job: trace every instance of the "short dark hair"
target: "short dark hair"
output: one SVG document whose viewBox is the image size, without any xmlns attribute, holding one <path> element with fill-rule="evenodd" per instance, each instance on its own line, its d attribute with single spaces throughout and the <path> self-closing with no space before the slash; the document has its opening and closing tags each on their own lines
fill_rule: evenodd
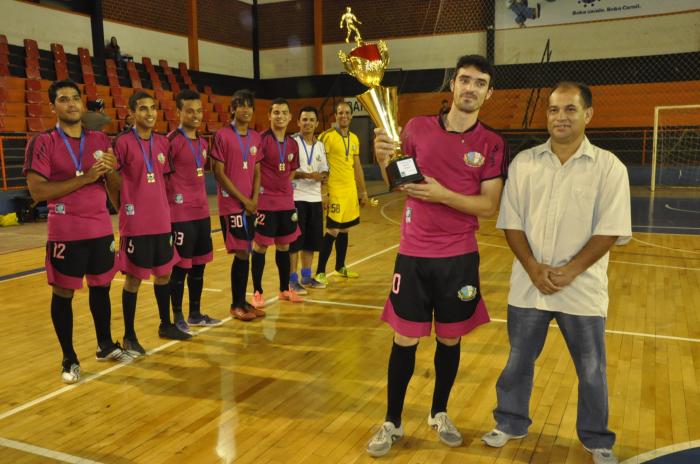
<svg viewBox="0 0 700 464">
<path fill-rule="evenodd" d="M 231 102 L 231 111 L 234 112 L 238 106 L 246 105 L 250 107 L 254 107 L 254 93 L 247 89 L 238 90 L 233 94 Z"/>
<path fill-rule="evenodd" d="M 184 100 L 200 100 L 200 96 L 199 92 L 189 89 L 182 89 L 175 97 L 177 109 L 181 110 L 184 104 Z"/>
<path fill-rule="evenodd" d="M 584 108 L 592 108 L 592 93 L 588 85 L 582 82 L 572 81 L 560 81 L 554 86 L 550 95 L 555 91 L 561 88 L 562 89 L 572 88 L 578 90 L 580 96 L 584 106 Z"/>
<path fill-rule="evenodd" d="M 273 105 L 281 105 L 283 104 L 290 108 L 289 102 L 284 98 L 280 97 L 276 97 L 278 98 L 273 99 L 268 110 L 268 113 L 271 113 Z"/>
<path fill-rule="evenodd" d="M 302 108 L 301 108 L 299 112 L 299 117 L 301 117 L 301 114 L 305 112 L 313 112 L 318 119 L 318 111 L 316 107 L 312 106 L 306 106 Z"/>
<path fill-rule="evenodd" d="M 138 90 L 131 95 L 129 99 L 129 107 L 132 112 L 136 110 L 137 101 L 141 99 L 149 98 L 155 101 L 154 97 L 148 93 L 142 90 Z"/>
<path fill-rule="evenodd" d="M 334 113 L 335 114 L 337 114 L 338 110 L 338 107 L 341 105 L 346 105 L 349 109 L 351 114 L 353 113 L 353 109 L 351 104 L 348 102 L 344 100 L 343 100 L 341 101 L 340 101 L 335 104 Z"/>
<path fill-rule="evenodd" d="M 481 72 L 489 75 L 490 78 L 489 83 L 489 88 L 493 88 L 495 81 L 495 67 L 488 59 L 480 55 L 464 55 L 459 58 L 455 67 L 451 80 L 455 79 L 460 69 L 463 68 L 472 66 L 476 68 Z"/>
<path fill-rule="evenodd" d="M 67 79 L 65 80 L 61 80 L 55 81 L 49 86 L 48 91 L 49 98 L 51 103 L 55 104 L 56 97 L 57 95 L 57 91 L 62 88 L 72 88 L 76 90 L 79 96 L 81 93 L 79 86 L 72 80 Z"/>
</svg>

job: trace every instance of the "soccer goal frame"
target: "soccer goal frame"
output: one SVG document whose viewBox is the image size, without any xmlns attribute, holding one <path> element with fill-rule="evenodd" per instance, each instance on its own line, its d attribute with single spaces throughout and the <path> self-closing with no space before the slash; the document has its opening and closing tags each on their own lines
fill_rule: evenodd
<svg viewBox="0 0 700 464">
<path fill-rule="evenodd" d="M 652 147 L 651 185 L 650 189 L 653 193 L 657 186 L 657 158 L 659 127 L 659 114 L 661 111 L 682 109 L 696 109 L 700 110 L 700 104 L 692 104 L 688 105 L 680 105 L 658 106 L 654 108 L 653 142 Z M 700 122 L 698 122 L 698 126 L 700 126 Z"/>
</svg>

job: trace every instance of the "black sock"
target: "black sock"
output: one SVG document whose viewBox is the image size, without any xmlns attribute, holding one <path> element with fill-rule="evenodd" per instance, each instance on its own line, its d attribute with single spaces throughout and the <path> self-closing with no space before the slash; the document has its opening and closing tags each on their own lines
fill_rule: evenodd
<svg viewBox="0 0 700 464">
<path fill-rule="evenodd" d="M 188 274 L 187 278 L 189 301 L 189 316 L 200 316 L 200 309 L 201 297 L 203 289 L 203 279 L 205 264 L 193 265 Z"/>
<path fill-rule="evenodd" d="M 434 359 L 435 373 L 435 383 L 431 414 L 433 418 L 438 413 L 447 411 L 447 404 L 452 386 L 453 386 L 458 369 L 460 360 L 460 342 L 453 346 L 449 346 L 437 341 Z"/>
<path fill-rule="evenodd" d="M 262 294 L 263 293 L 262 284 L 262 278 L 264 270 L 265 264 L 265 253 L 259 253 L 255 251 L 252 251 L 252 274 L 254 287 L 254 291 L 258 291 Z"/>
<path fill-rule="evenodd" d="M 393 344 L 388 367 L 388 395 L 386 421 L 390 421 L 397 427 L 401 426 L 401 417 L 407 388 L 414 371 L 417 345 L 405 347 L 399 345 L 394 342 Z"/>
<path fill-rule="evenodd" d="M 51 314 L 53 325 L 61 347 L 63 355 L 64 363 L 78 363 L 77 356 L 73 348 L 72 338 L 73 326 L 72 298 L 65 298 L 52 293 L 51 308 Z"/>
<path fill-rule="evenodd" d="M 172 270 L 169 283 L 170 296 L 174 318 L 176 320 L 182 318 L 182 304 L 184 292 L 184 286 L 185 278 L 188 273 L 187 269 L 182 268 L 175 266 Z"/>
<path fill-rule="evenodd" d="M 345 260 L 347 252 L 348 246 L 348 233 L 342 233 L 342 232 L 338 234 L 335 242 L 336 258 L 336 264 L 335 269 L 339 270 L 345 266 Z"/>
<path fill-rule="evenodd" d="M 110 287 L 94 286 L 89 286 L 89 305 L 92 315 L 95 327 L 97 341 L 100 349 L 107 349 L 113 346 L 113 342 L 111 332 L 111 304 L 109 292 Z"/>
<path fill-rule="evenodd" d="M 127 290 L 123 290 L 122 295 L 122 302 L 124 322 L 125 329 L 124 338 L 132 339 L 136 339 L 136 337 L 134 325 L 137 299 L 137 293 L 128 292 Z"/>
<path fill-rule="evenodd" d="M 161 324 L 170 324 L 170 311 L 169 304 L 170 290 L 168 284 L 158 285 L 154 284 L 154 292 L 157 303 L 160 321 Z"/>
<path fill-rule="evenodd" d="M 289 288 L 290 268 L 291 268 L 289 251 L 281 251 L 277 250 L 275 254 L 275 261 L 278 269 L 279 275 L 279 287 L 281 292 L 288 290 Z"/>
<path fill-rule="evenodd" d="M 319 255 L 316 273 L 325 273 L 326 266 L 332 250 L 334 241 L 337 239 L 329 233 L 326 233 L 323 239 L 323 241 Z"/>
<path fill-rule="evenodd" d="M 234 256 L 231 266 L 230 276 L 231 294 L 231 307 L 243 307 L 246 297 L 245 292 L 247 287 L 249 270 L 249 260 L 245 259 L 245 260 Z"/>
</svg>

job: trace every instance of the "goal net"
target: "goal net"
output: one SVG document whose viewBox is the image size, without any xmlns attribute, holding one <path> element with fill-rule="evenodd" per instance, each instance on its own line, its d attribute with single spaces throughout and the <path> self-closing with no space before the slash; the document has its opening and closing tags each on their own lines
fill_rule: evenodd
<svg viewBox="0 0 700 464">
<path fill-rule="evenodd" d="M 652 192 L 657 188 L 679 187 L 688 188 L 700 188 L 700 104 L 696 105 L 655 106 L 653 136 L 651 186 Z"/>
</svg>

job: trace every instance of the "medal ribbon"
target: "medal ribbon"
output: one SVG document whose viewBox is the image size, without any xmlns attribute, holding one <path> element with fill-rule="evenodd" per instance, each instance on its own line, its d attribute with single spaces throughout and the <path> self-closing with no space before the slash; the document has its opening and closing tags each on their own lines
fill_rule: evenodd
<svg viewBox="0 0 700 464">
<path fill-rule="evenodd" d="M 82 162 L 84 150 L 85 142 L 85 131 L 81 129 L 80 143 L 79 148 L 79 154 L 76 159 L 75 153 L 69 141 L 67 136 L 57 122 L 56 128 L 62 139 L 66 147 L 75 166 L 77 173 L 82 171 Z"/>
<path fill-rule="evenodd" d="M 241 152 L 243 159 L 244 165 L 247 164 L 248 157 L 250 149 L 250 132 L 248 131 L 245 137 L 245 146 L 242 138 L 235 125 L 231 124 L 231 127 L 236 135 L 239 143 Z"/>
<path fill-rule="evenodd" d="M 153 173 L 152 155 L 153 149 L 153 134 L 152 132 L 149 138 L 149 156 L 147 156 L 144 148 L 141 142 L 141 139 L 137 132 L 135 126 L 132 130 L 133 133 L 141 150 L 146 167 L 149 174 Z"/>
<path fill-rule="evenodd" d="M 312 164 L 313 159 L 313 155 L 315 147 L 315 139 L 312 143 L 311 152 L 309 153 L 308 151 L 303 137 L 300 137 L 300 139 L 306 155 L 307 163 L 307 164 L 310 169 Z"/>
<path fill-rule="evenodd" d="M 185 131 L 181 127 L 177 130 L 179 130 L 188 142 L 192 153 L 195 159 L 196 165 L 199 170 L 202 167 L 201 144 L 199 137 L 197 138 L 198 144 L 196 153 L 195 150 L 194 145 L 191 139 L 186 135 Z"/>
</svg>

